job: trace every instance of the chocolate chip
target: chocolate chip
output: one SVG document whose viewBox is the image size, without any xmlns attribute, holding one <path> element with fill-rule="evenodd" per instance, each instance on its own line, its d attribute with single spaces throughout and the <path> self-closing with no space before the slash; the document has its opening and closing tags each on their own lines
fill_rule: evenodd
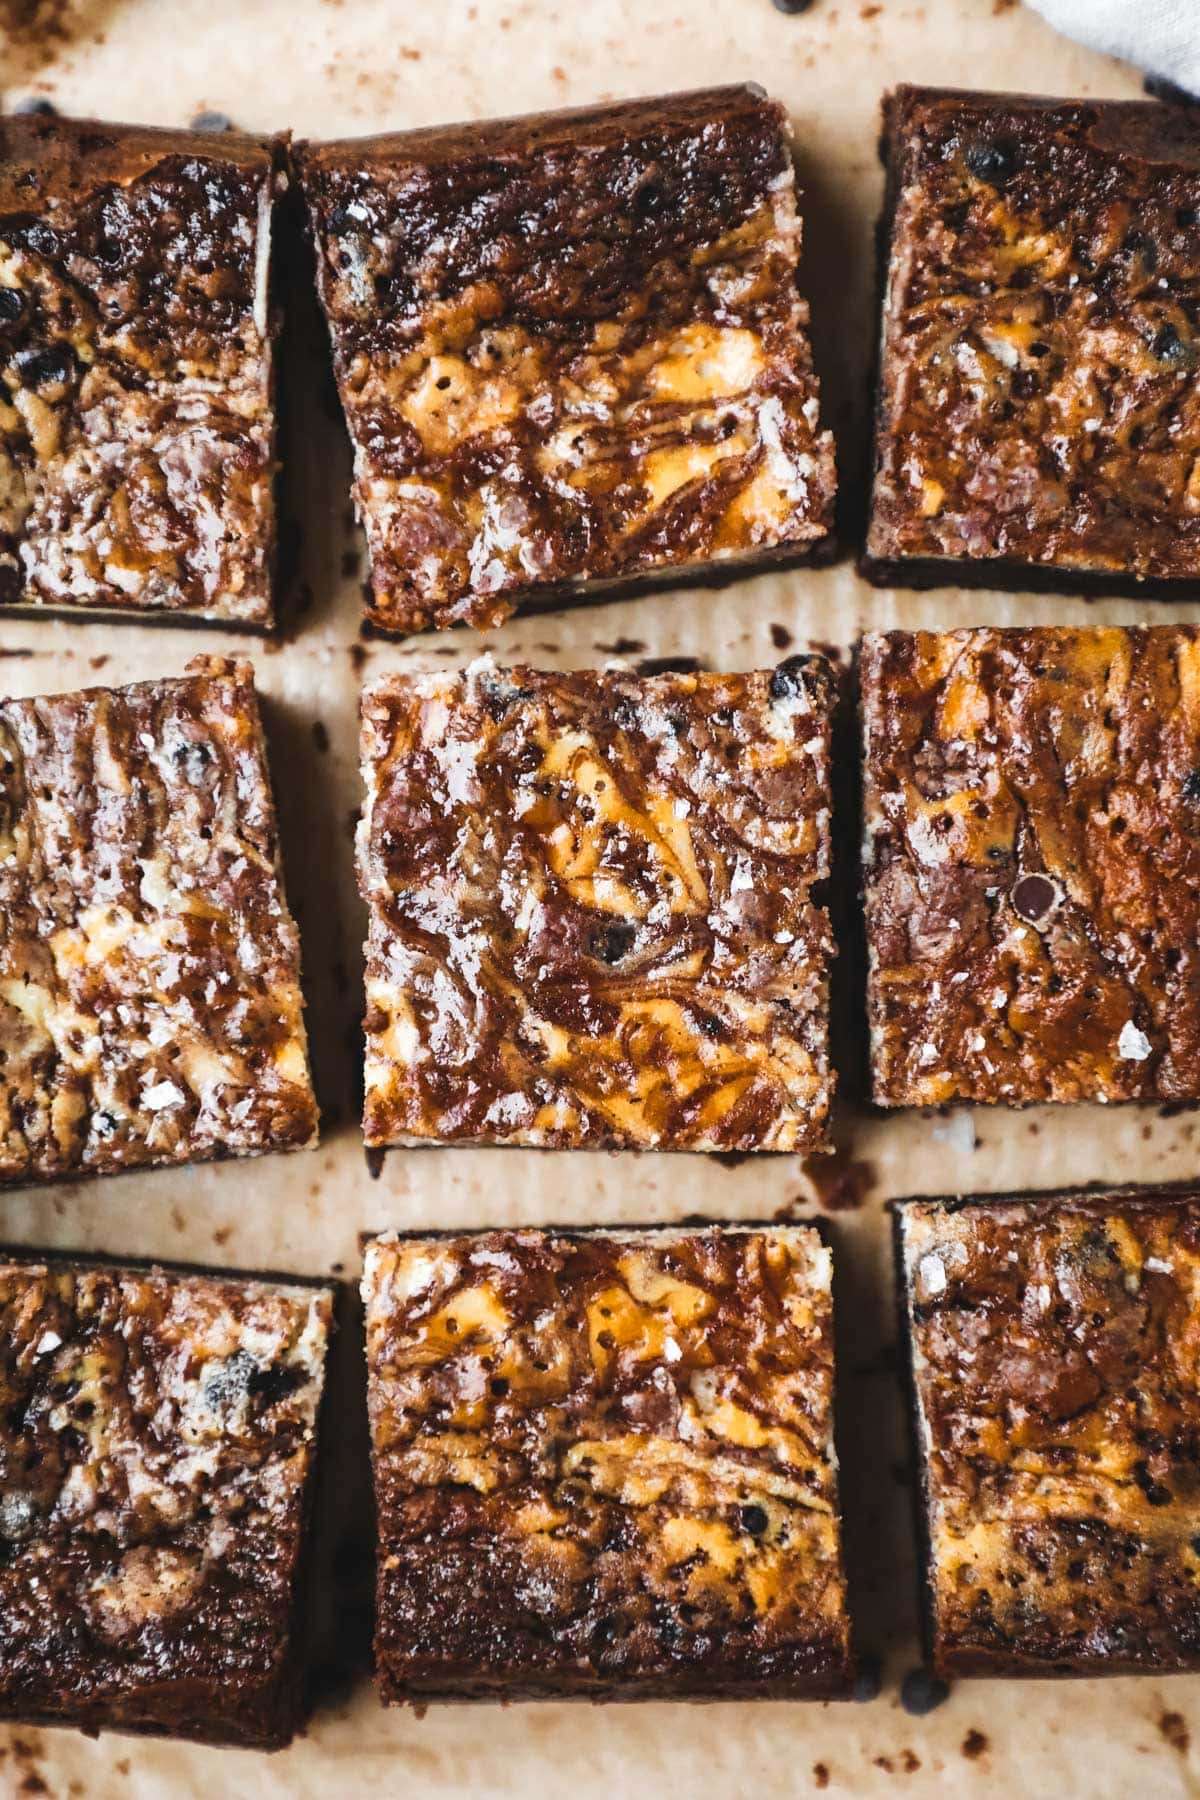
<svg viewBox="0 0 1200 1800">
<path fill-rule="evenodd" d="M 29 349 L 19 353 L 15 359 L 16 368 L 23 384 L 28 387 L 40 387 L 63 383 L 69 380 L 75 365 L 73 355 L 67 347 L 62 345 L 53 345 L 40 349 Z"/>
<path fill-rule="evenodd" d="M 225 113 L 215 110 L 206 110 L 198 113 L 190 121 L 190 128 L 198 131 L 225 132 L 233 129 L 232 121 Z"/>
<path fill-rule="evenodd" d="M 773 671 L 769 686 L 770 700 L 777 702 L 789 699 L 807 699 L 807 690 L 805 675 L 812 665 L 813 657 L 803 654 L 797 654 L 782 661 Z"/>
<path fill-rule="evenodd" d="M 1019 160 L 1017 145 L 1010 139 L 999 138 L 977 140 L 966 147 L 964 156 L 968 169 L 977 179 L 990 185 L 998 185 L 1008 179 L 1016 169 Z"/>
<path fill-rule="evenodd" d="M 1195 344 L 1181 337 L 1176 327 L 1168 322 L 1159 329 L 1151 344 L 1152 353 L 1157 360 L 1168 367 L 1186 369 L 1194 366 L 1198 359 Z"/>
<path fill-rule="evenodd" d="M 776 10 L 785 15 L 797 15 L 808 11 L 813 4 L 813 0 L 771 0 Z"/>
<path fill-rule="evenodd" d="M 25 232 L 25 240 L 29 248 L 41 256 L 54 256 L 60 249 L 60 241 L 56 230 L 36 220 Z"/>
<path fill-rule="evenodd" d="M 57 116 L 57 107 L 48 99 L 41 96 L 27 96 L 17 101 L 11 110 L 14 114 L 38 116 Z"/>
<path fill-rule="evenodd" d="M 867 1703 L 877 1698 L 882 1690 L 882 1668 L 879 1658 L 872 1656 L 865 1656 L 860 1659 L 857 1673 L 851 1691 L 852 1699 L 859 1703 Z"/>
<path fill-rule="evenodd" d="M 1178 209 L 1176 213 L 1176 224 L 1183 229 L 1190 229 L 1200 222 L 1200 209 L 1193 207 L 1184 207 Z"/>
<path fill-rule="evenodd" d="M 1200 804 L 1200 768 L 1194 768 L 1183 780 L 1180 791 L 1182 800 L 1190 804 Z"/>
<path fill-rule="evenodd" d="M 949 1697 L 949 1685 L 926 1668 L 918 1668 L 911 1671 L 905 1676 L 901 1686 L 900 1699 L 903 1709 L 912 1716 L 924 1716 L 942 1705 Z"/>
<path fill-rule="evenodd" d="M 256 1370 L 249 1380 L 249 1391 L 252 1396 L 266 1406 L 273 1406 L 294 1392 L 305 1380 L 304 1370 L 297 1366 L 276 1364 L 266 1369 Z"/>
<path fill-rule="evenodd" d="M 1039 927 L 1047 922 L 1062 901 L 1062 890 L 1058 883 L 1044 874 L 1035 873 L 1020 877 L 1011 891 L 1010 898 L 1014 911 L 1025 922 Z"/>
<path fill-rule="evenodd" d="M 769 1517 L 765 1509 L 760 1505 L 751 1503 L 740 1507 L 738 1517 L 742 1530 L 754 1537 L 762 1536 L 769 1524 Z"/>
<path fill-rule="evenodd" d="M 1153 273 L 1158 267 L 1158 250 L 1155 242 L 1143 232 L 1135 229 L 1127 233 L 1123 241 L 1123 247 L 1131 257 L 1140 257 L 1144 268 L 1149 273 Z"/>
<path fill-rule="evenodd" d="M 636 940 L 636 927 L 624 922 L 610 924 L 597 934 L 593 942 L 593 953 L 600 960 L 610 965 L 620 962 L 632 949 Z"/>
<path fill-rule="evenodd" d="M 20 290 L 0 286 L 0 324 L 8 324 L 16 321 L 23 315 L 25 305 L 24 298 Z"/>
</svg>

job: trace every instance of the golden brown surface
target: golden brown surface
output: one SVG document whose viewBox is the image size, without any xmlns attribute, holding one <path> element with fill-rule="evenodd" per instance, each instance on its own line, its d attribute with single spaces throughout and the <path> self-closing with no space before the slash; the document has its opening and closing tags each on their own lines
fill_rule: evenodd
<svg viewBox="0 0 1200 1800">
<path fill-rule="evenodd" d="M 906 563 L 963 559 L 1094 575 L 1173 581 L 1200 576 L 1200 319 L 1195 296 L 1200 267 L 1200 128 L 1191 112 L 1154 103 L 1071 101 L 901 88 L 886 103 L 891 215 L 875 481 L 867 555 L 885 577 L 903 579 Z"/>
<path fill-rule="evenodd" d="M 810 1227 L 586 1236 L 501 1232 L 470 1238 L 373 1240 L 364 1275 L 375 1480 L 380 1536 L 376 1661 L 385 1697 L 557 1693 L 621 1696 L 837 1692 L 849 1676 L 849 1644 L 832 1431 L 831 1255 Z"/>
<path fill-rule="evenodd" d="M 862 684 L 866 753 L 866 910 L 871 959 L 869 990 L 875 1099 L 882 1104 L 1200 1097 L 1200 638 L 1195 627 L 1088 630 L 1039 629 L 878 635 L 863 641 Z"/>
<path fill-rule="evenodd" d="M 0 1265 L 0 1716 L 165 1732 L 273 1747 L 291 1737 L 297 1705 L 296 1586 L 331 1313 L 330 1290 L 276 1287 L 241 1279 L 6 1262 Z"/>
<path fill-rule="evenodd" d="M 271 211 L 276 178 L 273 146 L 259 140 L 32 117 L 0 118 L 0 605 L 134 609 L 264 625 L 272 622 L 274 419 L 267 281 Z"/>
<path fill-rule="evenodd" d="M 286 906 L 278 864 L 275 818 L 250 664 L 200 658 L 183 678 L 0 704 L 0 1181 L 14 1182 L 306 1145 L 316 1137 L 317 1113 L 307 1064 L 296 929 Z"/>
<path fill-rule="evenodd" d="M 399 632 L 466 621 L 495 626 L 528 591 L 810 545 L 830 531 L 834 485 L 832 436 L 818 429 L 817 387 L 806 336 L 808 311 L 795 286 L 801 232 L 782 110 L 748 86 L 566 113 L 305 148 L 301 161 L 340 390 L 356 451 L 355 496 L 372 554 L 372 619 Z"/>
<path fill-rule="evenodd" d="M 1142 1193 L 1013 1202 L 907 1203 L 898 1217 L 931 1545 L 929 1593 L 934 1659 L 944 1673 L 1166 1671 L 1200 1664 L 1200 1196 L 1191 1192 L 1168 1197 Z"/>
<path fill-rule="evenodd" d="M 367 800 L 360 831 L 360 882 L 369 907 L 365 1134 L 372 1145 L 431 1138 L 551 1146 L 788 1150 L 822 1141 L 832 1088 L 827 1051 L 827 977 L 833 946 L 827 917 L 810 890 L 829 875 L 829 668 L 820 658 L 794 657 L 771 674 L 635 676 L 629 673 L 500 671 L 483 658 L 462 675 L 385 676 L 366 689 L 362 753 Z"/>
</svg>

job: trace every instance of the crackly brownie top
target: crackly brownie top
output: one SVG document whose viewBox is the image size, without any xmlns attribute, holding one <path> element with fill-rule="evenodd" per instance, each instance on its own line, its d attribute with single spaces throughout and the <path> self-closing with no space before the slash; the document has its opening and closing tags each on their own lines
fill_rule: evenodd
<svg viewBox="0 0 1200 1800">
<path fill-rule="evenodd" d="M 0 1710 L 34 1716 L 47 1712 L 73 1716 L 93 1705 L 128 1722 L 188 1725 L 174 1710 L 196 1704 L 197 1683 L 220 1688 L 230 1734 L 238 1736 L 238 1712 L 254 1705 L 245 1690 L 259 1690 L 283 1670 L 292 1623 L 292 1596 L 331 1313 L 329 1291 L 271 1286 L 258 1281 L 27 1263 L 0 1263 Z"/>
<path fill-rule="evenodd" d="M 1070 102 L 900 89 L 887 107 L 895 209 L 885 314 L 878 470 L 868 551 L 880 558 L 1006 558 L 1060 567 L 1169 579 L 1200 574 L 1200 128 L 1189 114 L 1154 103 Z"/>
<path fill-rule="evenodd" d="M 668 1679 L 711 1664 L 713 1675 L 843 1674 L 849 1656 L 832 1435 L 833 1357 L 829 1253 L 811 1227 L 770 1230 L 567 1235 L 515 1231 L 435 1240 L 376 1239 L 367 1251 L 365 1279 L 371 1418 L 381 1539 L 379 1641 L 386 1679 L 518 1684 L 541 1669 L 576 1682 Z M 464 1578 L 485 1563 L 489 1583 Z"/>
<path fill-rule="evenodd" d="M 827 917 L 811 890 L 829 874 L 828 731 L 833 681 L 821 658 L 793 657 L 772 674 L 635 676 L 629 673 L 501 671 L 484 658 L 462 675 L 388 676 L 367 688 L 362 752 L 368 797 L 360 834 L 360 879 L 370 910 L 365 1131 L 372 1144 L 428 1137 L 561 1146 L 787 1149 L 821 1140 L 832 1088 L 827 1059 L 827 969 L 833 950 Z"/>
<path fill-rule="evenodd" d="M 259 624 L 269 623 L 273 453 L 267 272 L 273 169 L 272 146 L 252 139 L 110 126 L 34 116 L 0 118 L 0 603 L 174 609 Z"/>
<path fill-rule="evenodd" d="M 782 110 L 748 86 L 542 117 L 307 148 L 301 159 L 341 392 L 356 447 L 356 493 L 370 543 L 376 621 L 399 630 L 466 619 L 483 626 L 508 616 L 518 591 L 547 583 L 614 577 L 817 538 L 829 531 L 834 483 L 831 438 L 817 429 L 817 398 L 796 278 L 800 231 Z"/>
<path fill-rule="evenodd" d="M 184 678 L 37 699 L 0 701 L 0 1179 L 20 1180 L 304 1144 L 315 1134 L 316 1112 L 306 1061 L 296 932 L 284 900 L 278 868 L 275 818 L 249 664 L 197 658 Z"/>
<path fill-rule="evenodd" d="M 876 1098 L 885 1103 L 1200 1097 L 1200 633 L 1187 626 L 1125 630 L 995 630 L 885 635 L 866 639 L 862 661 L 866 759 L 866 905 L 872 964 L 870 992 Z"/>
<path fill-rule="evenodd" d="M 946 1663 L 1020 1660 L 1167 1668 L 1200 1660 L 1200 1199 L 1192 1194 L 1167 1199 L 1142 1194 L 1027 1202 L 905 1205 L 901 1214 L 917 1397 L 927 1464 L 936 1640 Z"/>
</svg>

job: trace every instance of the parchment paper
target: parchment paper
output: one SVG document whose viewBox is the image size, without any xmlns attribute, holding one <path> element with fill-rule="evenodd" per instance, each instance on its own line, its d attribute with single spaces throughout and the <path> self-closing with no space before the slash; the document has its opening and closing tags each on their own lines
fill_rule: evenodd
<svg viewBox="0 0 1200 1800">
<path fill-rule="evenodd" d="M 363 1662 L 371 1547 L 363 1484 L 360 1349 L 353 1328 L 342 1336 L 326 1458 L 334 1515 L 324 1536 L 319 1704 L 306 1735 L 277 1757 L 62 1731 L 0 1730 L 0 1794 L 109 1797 L 321 1796 L 376 1792 L 476 1796 L 686 1794 L 709 1800 L 805 1793 L 1176 1796 L 1200 1791 L 1200 1679 L 963 1685 L 926 1718 L 900 1708 L 899 1680 L 915 1663 L 912 1560 L 885 1201 L 904 1192 L 1038 1188 L 1095 1180 L 1200 1176 L 1197 1115 L 1131 1107 L 873 1118 L 849 1098 L 838 1107 L 838 1156 L 822 1177 L 797 1158 L 749 1158 L 734 1167 L 697 1157 L 450 1150 L 397 1151 L 369 1170 L 357 1132 L 355 1087 L 363 920 L 352 882 L 357 693 L 364 671 L 459 664 L 478 650 L 466 632 L 392 643 L 359 639 L 361 545 L 347 514 L 348 452 L 312 314 L 301 304 L 284 360 L 289 406 L 285 507 L 301 533 L 289 585 L 294 618 L 285 642 L 131 624 L 0 621 L 0 691 L 21 695 L 177 673 L 192 654 L 227 645 L 254 658 L 267 712 L 290 895 L 300 920 L 323 1135 L 317 1152 L 0 1196 L 0 1241 L 356 1278 L 360 1233 L 386 1226 L 643 1221 L 828 1213 L 839 1268 L 842 1481 L 863 1648 L 884 1656 L 883 1692 L 868 1704 L 432 1707 L 425 1717 L 378 1707 Z M 874 297 L 872 233 L 882 185 L 876 155 L 880 91 L 900 79 L 1074 94 L 1136 94 L 1136 75 L 1062 41 L 1012 0 L 822 1 L 793 18 L 763 0 L 500 0 L 500 4 L 174 0 L 8 0 L 14 29 L 0 63 L 4 104 L 41 92 L 65 111 L 175 125 L 215 108 L 243 127 L 345 135 L 754 77 L 790 106 L 796 129 L 818 366 L 851 502 L 858 480 Z M 1200 619 L 1200 607 L 868 589 L 845 554 L 837 565 L 513 621 L 489 641 L 496 658 L 568 666 L 690 654 L 712 667 L 753 668 L 810 643 L 847 647 L 865 627 Z"/>
</svg>

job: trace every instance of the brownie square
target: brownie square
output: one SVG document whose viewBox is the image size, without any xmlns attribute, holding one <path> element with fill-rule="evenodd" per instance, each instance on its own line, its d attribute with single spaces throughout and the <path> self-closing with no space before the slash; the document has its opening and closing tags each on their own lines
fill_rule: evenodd
<svg viewBox="0 0 1200 1800">
<path fill-rule="evenodd" d="M 379 1536 L 376 1666 L 384 1699 L 566 1697 L 614 1698 L 838 1695 L 852 1673 L 832 1424 L 833 1360 L 830 1253 L 811 1226 L 626 1233 L 494 1232 L 472 1237 L 373 1240 L 365 1265 L 370 1414 Z"/>
<path fill-rule="evenodd" d="M 1067 101 L 901 87 L 886 101 L 887 249 L 874 485 L 864 572 L 882 581 L 974 581 L 1008 584 L 1122 588 L 1149 581 L 1167 590 L 1200 577 L 1200 304 L 1200 125 L 1194 112 L 1153 102 Z"/>
<path fill-rule="evenodd" d="M 244 662 L 197 658 L 184 677 L 28 700 L 0 700 L 0 1183 L 89 1174 L 306 1145 L 315 1140 L 317 1115 L 307 1062 L 296 930 L 283 893 L 273 804 L 251 667 Z"/>
<path fill-rule="evenodd" d="M 875 1100 L 885 1106 L 953 1102 L 1200 1099 L 1200 635 L 1192 626 L 1141 629 L 1018 629 L 879 635 L 864 640 L 861 668 L 865 755 L 865 900 L 870 963 L 868 990 Z"/>
<path fill-rule="evenodd" d="M 165 1733 L 212 1742 L 275 1747 L 292 1737 L 299 1705 L 302 1552 L 316 1450 L 316 1426 L 332 1312 L 331 1291 L 236 1278 L 53 1263 L 0 1261 L 0 1717 L 26 1722 Z"/>
<path fill-rule="evenodd" d="M 546 115 L 301 148 L 299 163 L 317 248 L 319 290 L 330 328 L 338 384 L 355 450 L 355 502 L 369 540 L 373 623 L 394 631 L 502 622 L 521 599 L 809 547 L 830 532 L 835 484 L 832 437 L 818 428 L 818 399 L 797 275 L 801 231 L 784 112 L 757 88 L 743 85 Z"/>
<path fill-rule="evenodd" d="M 271 318 L 267 285 L 277 146 L 241 135 L 165 131 L 35 116 L 0 119 L 0 606 L 106 609 L 264 626 L 272 622 L 274 419 Z"/>
<path fill-rule="evenodd" d="M 1200 1196 L 1193 1190 L 1132 1191 L 1026 1199 L 902 1202 L 895 1214 L 903 1325 L 910 1346 L 915 1436 L 921 1462 L 928 1642 L 936 1668 L 944 1675 L 1166 1672 L 1200 1666 L 1200 1556 L 1196 1507 L 1200 1446 L 1200 1390 L 1191 1346 L 1200 1331 Z"/>
<path fill-rule="evenodd" d="M 459 675 L 384 676 L 365 691 L 362 748 L 367 795 L 359 839 L 360 883 L 368 905 L 365 1136 L 371 1146 L 438 1140 L 581 1148 L 789 1150 L 823 1143 L 834 1081 L 828 1063 L 828 972 L 834 949 L 827 915 L 813 888 L 829 876 L 829 727 L 834 683 L 822 658 L 794 657 L 772 673 L 636 675 L 620 671 L 501 671 L 484 658 Z"/>
</svg>

